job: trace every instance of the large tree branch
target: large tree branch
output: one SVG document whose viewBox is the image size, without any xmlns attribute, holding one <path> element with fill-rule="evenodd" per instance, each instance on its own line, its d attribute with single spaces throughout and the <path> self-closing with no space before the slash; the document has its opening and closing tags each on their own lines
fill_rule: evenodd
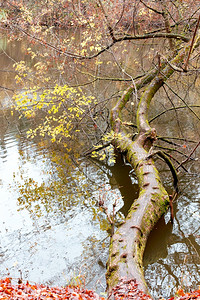
<svg viewBox="0 0 200 300">
<path fill-rule="evenodd" d="M 22 32 L 25 35 L 36 41 L 42 45 L 46 47 L 48 47 L 54 50 L 58 53 L 68 57 L 80 59 L 93 59 L 97 57 L 111 48 L 117 43 L 125 41 L 137 40 L 141 40 L 153 38 L 170 38 L 185 41 L 183 42 L 187 42 L 191 39 L 180 34 L 168 33 L 154 33 L 142 35 L 135 36 L 127 35 L 121 36 L 123 37 L 116 38 L 109 44 L 96 53 L 90 56 L 85 56 L 67 51 L 62 50 L 62 48 L 60 48 L 34 35 L 30 34 L 30 33 L 19 26 L 15 24 L 14 26 L 13 24 L 10 26 Z"/>
<path fill-rule="evenodd" d="M 152 158 L 148 159 L 149 155 L 149 151 L 156 138 L 156 133 L 155 129 L 150 127 L 148 120 L 148 112 L 150 103 L 155 94 L 166 80 L 174 73 L 174 69 L 170 65 L 166 65 L 161 72 L 150 73 L 152 76 L 150 82 L 143 93 L 138 106 L 137 115 L 137 125 L 139 134 L 134 142 L 122 129 L 121 124 L 121 118 L 122 110 L 130 97 L 131 87 L 121 98 L 113 109 L 111 115 L 111 121 L 112 127 L 116 134 L 114 144 L 117 149 L 126 154 L 127 159 L 134 169 L 138 180 L 139 190 L 139 197 L 132 205 L 124 224 L 118 229 L 112 238 L 111 243 L 108 264 L 107 278 L 108 290 L 111 299 L 115 299 L 113 292 L 116 284 L 120 282 L 123 277 L 127 280 L 136 280 L 139 289 L 147 293 L 147 288 L 144 277 L 143 271 L 142 260 L 145 247 L 148 236 L 157 221 L 166 210 L 169 204 L 169 197 L 160 180 L 159 175 Z M 189 50 L 188 44 L 186 47 L 179 51 L 177 55 L 171 60 L 171 64 L 174 65 L 182 63 Z M 170 169 L 175 172 L 170 161 Z M 135 86 L 138 86 L 138 81 Z"/>
</svg>

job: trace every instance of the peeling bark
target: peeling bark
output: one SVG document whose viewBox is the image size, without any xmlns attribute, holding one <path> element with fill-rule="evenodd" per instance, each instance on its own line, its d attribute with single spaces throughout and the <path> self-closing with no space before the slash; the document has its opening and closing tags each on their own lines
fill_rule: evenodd
<svg viewBox="0 0 200 300">
<path fill-rule="evenodd" d="M 156 139 L 156 130 L 149 125 L 148 118 L 148 112 L 151 101 L 155 94 L 167 79 L 174 73 L 174 69 L 169 65 L 163 65 L 160 70 L 151 72 L 144 78 L 140 79 L 136 84 L 137 89 L 147 85 L 147 86 L 141 97 L 137 111 L 137 125 L 138 133 L 137 138 L 134 142 L 122 128 L 121 112 L 129 99 L 134 87 L 130 86 L 112 110 L 111 115 L 111 123 L 116 135 L 114 142 L 115 148 L 126 154 L 127 159 L 134 169 L 138 180 L 139 190 L 139 197 L 133 204 L 130 209 L 129 213 L 123 225 L 120 226 L 112 238 L 111 242 L 107 267 L 107 287 L 109 299 L 116 299 L 115 294 L 116 287 L 122 282 L 135 280 L 138 285 L 138 289 L 142 290 L 143 292 L 148 293 L 148 291 L 143 272 L 143 254 L 149 234 L 158 220 L 166 211 L 169 206 L 169 197 L 161 182 L 158 171 L 155 166 L 149 151 Z M 171 61 L 172 66 L 182 63 L 189 50 L 189 46 L 187 44 Z"/>
</svg>

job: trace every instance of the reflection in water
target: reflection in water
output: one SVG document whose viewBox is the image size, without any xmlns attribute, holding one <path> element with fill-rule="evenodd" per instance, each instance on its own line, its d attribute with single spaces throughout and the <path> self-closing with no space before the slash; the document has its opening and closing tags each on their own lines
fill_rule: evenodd
<svg viewBox="0 0 200 300">
<path fill-rule="evenodd" d="M 78 280 L 78 276 L 89 288 L 96 288 L 99 292 L 105 290 L 105 269 L 109 239 L 106 230 L 105 217 L 96 204 L 94 192 L 107 181 L 107 174 L 83 160 L 81 167 L 88 176 L 84 176 L 80 169 L 74 166 L 66 155 L 47 149 L 44 141 L 27 140 L 26 133 L 33 119 L 25 121 L 22 117 L 19 121 L 18 116 L 11 116 L 10 108 L 12 95 L 6 90 L 0 89 L 0 96 L 1 107 L 0 114 L 0 199 L 1 203 L 0 218 L 1 222 L 0 231 L 0 268 L 1 276 L 10 274 L 11 277 L 20 277 L 37 282 L 45 283 L 53 285 L 64 285 L 72 279 Z M 15 61 L 24 60 L 25 41 L 17 42 L 7 43 L 0 53 L 1 70 L 5 75 L 0 78 L 0 85 L 12 88 L 14 84 L 14 74 L 12 66 Z"/>
<path fill-rule="evenodd" d="M 192 176 L 185 176 L 180 184 L 184 189 L 177 201 L 174 203 L 175 215 L 173 228 L 169 221 L 169 213 L 158 223 L 149 238 L 149 242 L 145 254 L 145 275 L 153 296 L 157 298 L 161 295 L 166 298 L 169 297 L 175 293 L 177 287 L 181 286 L 188 290 L 198 288 L 200 281 L 200 221 L 199 207 L 200 205 L 199 189 L 200 190 L 199 178 Z M 191 190 L 191 184 L 187 185 L 190 180 L 194 187 Z"/>
<path fill-rule="evenodd" d="M 105 267 L 109 240 L 105 230 L 100 230 L 99 221 L 105 219 L 101 212 L 97 220 L 97 215 L 99 209 L 96 205 L 96 201 L 92 195 L 95 187 L 97 188 L 105 182 L 107 176 L 88 164 L 87 169 L 93 182 L 88 181 L 78 169 L 68 165 L 70 172 L 58 161 L 64 161 L 66 166 L 66 156 L 53 153 L 41 148 L 35 143 L 26 139 L 25 135 L 26 129 L 17 124 L 17 120 L 12 120 L 6 128 L 1 125 L 1 146 L 2 144 L 0 174 L 1 184 L 0 188 L 1 198 L 1 208 L 0 212 L 1 226 L 0 232 L 1 238 L 0 250 L 1 274 L 5 275 L 9 274 L 13 277 L 22 277 L 29 280 L 55 285 L 63 285 L 79 275 L 83 278 L 88 287 L 97 287 L 100 292 L 105 288 Z M 82 169 L 86 169 L 84 162 Z M 101 257 L 101 264 L 98 262 Z M 19 136 L 19 127 L 21 135 Z"/>
<path fill-rule="evenodd" d="M 144 267 L 154 263 L 160 259 L 162 259 L 166 258 L 168 254 L 167 247 L 170 242 L 170 238 L 172 241 L 174 238 L 172 235 L 172 231 L 173 227 L 171 223 L 172 222 L 165 223 L 165 220 L 163 216 L 156 225 L 149 237 L 149 240 L 146 247 L 144 257 Z"/>
<path fill-rule="evenodd" d="M 126 217 L 131 206 L 135 199 L 137 199 L 138 193 L 138 187 L 136 178 L 133 176 L 131 167 L 123 161 L 123 156 L 122 158 L 119 154 L 116 158 L 116 164 L 108 168 L 111 172 L 112 176 L 110 178 L 110 183 L 112 187 L 112 188 L 116 188 L 119 189 L 121 195 L 124 200 L 123 206 L 120 208 L 120 212 Z"/>
</svg>

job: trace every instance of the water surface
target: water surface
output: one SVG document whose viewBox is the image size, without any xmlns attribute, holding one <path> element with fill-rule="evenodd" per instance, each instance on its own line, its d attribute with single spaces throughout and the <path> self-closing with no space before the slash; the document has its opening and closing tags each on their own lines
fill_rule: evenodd
<svg viewBox="0 0 200 300">
<path fill-rule="evenodd" d="M 111 209 L 113 201 L 117 198 L 117 209 L 120 209 L 121 214 L 126 215 L 131 204 L 137 196 L 137 183 L 129 165 L 117 158 L 117 164 L 108 166 L 102 163 L 88 160 L 81 160 L 79 166 L 74 165 L 66 154 L 55 150 L 47 145 L 45 140 L 33 139 L 27 139 L 26 132 L 37 119 L 19 119 L 17 114 L 11 115 L 12 91 L 5 89 L 0 89 L 0 96 L 1 107 L 0 114 L 0 199 L 1 203 L 0 218 L 0 268 L 1 276 L 21 277 L 30 281 L 54 285 L 64 285 L 68 283 L 81 283 L 100 292 L 105 291 L 105 276 L 109 242 L 109 225 L 104 214 L 98 207 L 99 197 L 104 193 L 107 204 Z M 170 216 L 169 212 L 161 219 L 150 236 L 144 258 L 145 276 L 151 292 L 155 298 L 172 296 L 179 286 L 190 288 L 197 287 L 200 282 L 199 264 L 200 260 L 200 217 L 199 210 L 200 196 L 199 161 L 195 161 L 188 166 L 193 175 L 180 175 L 180 195 L 174 204 L 175 215 L 174 224 L 170 224 Z M 25 56 L 26 40 L 8 42 L 6 37 L 1 39 L 1 48 L 0 54 L 1 72 L 6 75 L 0 77 L 0 85 L 11 89 L 15 88 L 13 62 L 28 58 Z M 183 123 L 183 132 L 194 139 L 198 139 L 199 123 L 193 122 L 189 113 Z M 174 113 L 159 121 L 160 133 L 177 135 L 177 126 L 169 127 L 169 119 L 171 124 L 175 120 Z M 168 191 L 172 193 L 171 174 L 163 166 L 158 164 Z M 157 103 L 162 109 L 168 100 L 161 101 L 158 95 Z M 105 84 L 98 83 L 100 88 L 105 91 Z M 194 90 L 190 98 L 197 99 Z M 180 121 L 182 116 L 180 112 Z"/>
</svg>

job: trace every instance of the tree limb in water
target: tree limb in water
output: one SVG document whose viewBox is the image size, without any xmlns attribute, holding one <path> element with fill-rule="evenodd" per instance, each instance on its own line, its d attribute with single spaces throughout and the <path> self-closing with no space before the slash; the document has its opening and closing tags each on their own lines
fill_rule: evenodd
<svg viewBox="0 0 200 300">
<path fill-rule="evenodd" d="M 159 175 L 152 158 L 146 159 L 150 153 L 149 152 L 156 139 L 156 130 L 149 125 L 148 118 L 148 112 L 151 101 L 155 94 L 163 84 L 175 71 L 170 65 L 181 64 L 188 52 L 188 44 L 171 60 L 171 62 L 162 69 L 162 72 L 152 73 L 151 79 L 149 79 L 148 84 L 139 101 L 137 112 L 137 125 L 138 135 L 134 142 L 122 128 L 122 111 L 130 97 L 133 87 L 130 87 L 127 91 L 116 104 L 111 113 L 111 121 L 112 127 L 116 135 L 114 141 L 114 145 L 117 150 L 126 154 L 127 159 L 134 169 L 138 180 L 139 190 L 139 197 L 132 205 L 124 224 L 119 227 L 112 238 L 111 242 L 107 267 L 107 280 L 108 292 L 110 299 L 115 299 L 114 292 L 116 285 L 124 278 L 127 280 L 135 280 L 142 291 L 148 294 L 148 291 L 143 272 L 143 255 L 148 236 L 155 224 L 168 208 L 169 204 L 169 197 L 161 182 Z M 136 88 L 145 83 L 136 81 Z M 176 185 L 177 178 L 175 175 L 174 180 Z M 170 167 L 174 174 L 174 169 Z"/>
</svg>

